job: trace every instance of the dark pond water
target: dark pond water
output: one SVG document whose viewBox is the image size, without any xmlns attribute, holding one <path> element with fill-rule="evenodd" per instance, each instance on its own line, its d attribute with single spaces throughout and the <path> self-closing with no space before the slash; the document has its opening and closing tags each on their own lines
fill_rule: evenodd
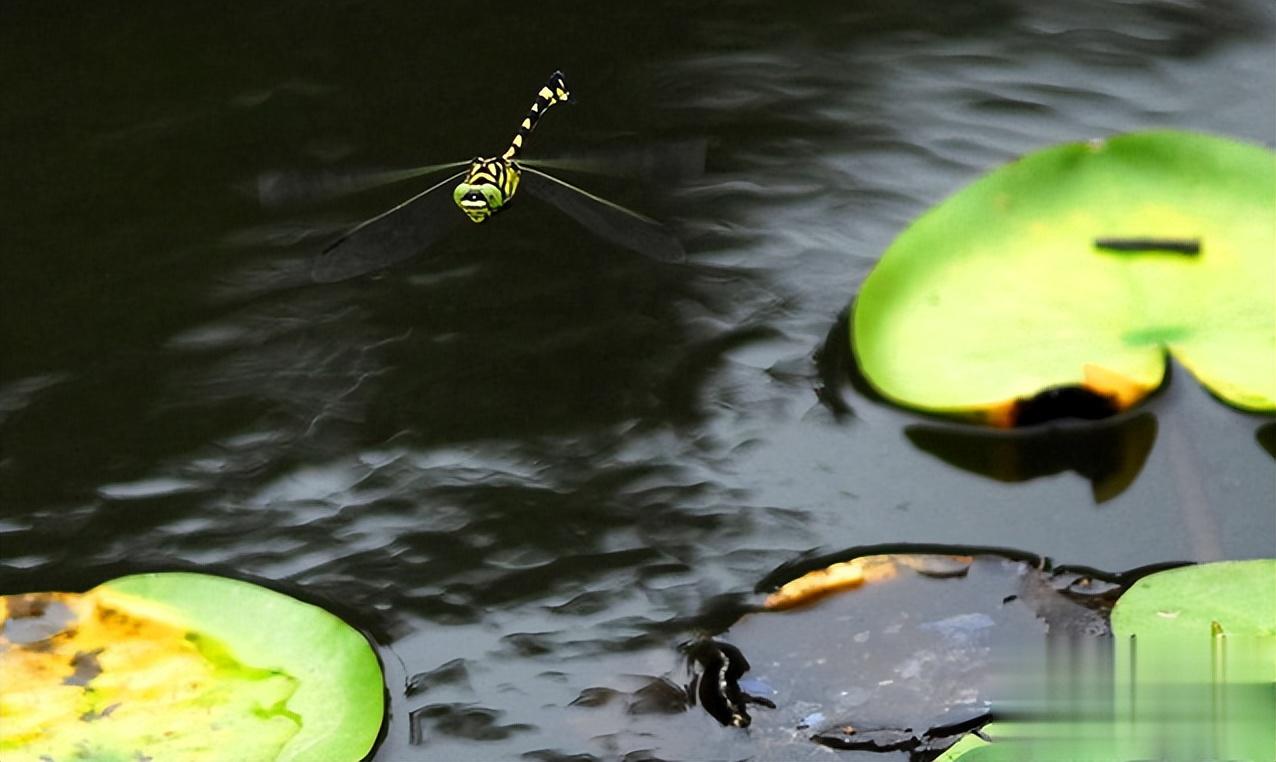
<svg viewBox="0 0 1276 762">
<path fill-rule="evenodd" d="M 390 673 L 391 719 L 378 760 L 552 758 L 554 752 L 612 758 L 789 758 L 810 753 L 805 741 L 765 746 L 698 713 L 599 713 L 568 705 L 590 687 L 634 690 L 682 670 L 676 649 L 713 609 L 800 553 L 893 541 L 997 545 L 1100 568 L 1271 555 L 1276 539 L 1270 424 L 1220 405 L 1176 367 L 1171 385 L 1136 414 L 1094 430 L 1024 440 L 975 437 L 875 402 L 815 358 L 874 259 L 912 217 L 989 168 L 1052 142 L 1165 126 L 1215 131 L 1271 145 L 1276 138 L 1276 10 L 1263 0 L 759 3 L 738 2 L 452 4 L 395 2 L 133 3 L 128 5 L 12 2 L 0 9 L 0 133 L 7 189 L 1 209 L 0 591 L 86 587 L 128 570 L 195 568 L 255 579 L 332 606 L 375 635 Z M 705 141 L 706 171 L 673 183 L 593 179 L 591 188 L 670 222 L 689 250 L 687 265 L 658 264 L 587 236 L 569 219 L 529 200 L 482 228 L 466 227 L 402 268 L 333 286 L 298 287 L 291 274 L 335 232 L 399 199 L 401 190 L 266 207 L 256 192 L 275 173 L 327 174 L 455 160 L 500 150 L 547 73 L 566 71 L 579 103 L 550 113 L 531 140 L 529 155 L 613 154 Z M 437 671 L 410 697 L 400 687 L 409 675 Z"/>
</svg>

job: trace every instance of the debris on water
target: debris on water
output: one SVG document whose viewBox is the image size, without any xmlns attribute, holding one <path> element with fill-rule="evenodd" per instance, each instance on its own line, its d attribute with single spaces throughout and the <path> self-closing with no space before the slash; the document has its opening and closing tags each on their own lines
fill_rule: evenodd
<svg viewBox="0 0 1276 762">
<path fill-rule="evenodd" d="M 469 685 L 469 672 L 464 659 L 453 659 L 430 671 L 414 674 L 407 679 L 405 686 L 405 696 L 412 696 L 441 685 Z"/>
<path fill-rule="evenodd" d="M 971 556 L 926 554 L 892 554 L 863 556 L 810 571 L 784 584 L 764 599 L 764 608 L 775 611 L 783 610 L 813 603 L 831 594 L 894 578 L 902 566 L 926 577 L 948 578 L 965 576 L 973 562 Z"/>
<path fill-rule="evenodd" d="M 748 727 L 753 720 L 747 710 L 747 704 L 755 704 L 774 709 L 776 704 L 765 697 L 750 695 L 741 689 L 739 680 L 751 667 L 740 650 L 731 644 L 705 638 L 695 642 L 688 649 L 688 656 L 700 670 L 696 673 L 687 689 L 687 694 L 693 706 L 696 700 L 708 713 L 725 726 Z"/>
<path fill-rule="evenodd" d="M 687 695 L 682 688 L 663 678 L 653 678 L 632 694 L 626 712 L 631 715 L 666 714 L 677 714 L 687 711 Z"/>
<path fill-rule="evenodd" d="M 952 578 L 965 576 L 974 560 L 972 556 L 964 555 L 907 554 L 892 556 L 901 564 L 924 576 L 939 578 Z"/>
<path fill-rule="evenodd" d="M 797 725 L 797 729 L 802 730 L 821 725 L 826 721 L 825 716 L 822 712 L 814 712 L 803 717 Z"/>
<path fill-rule="evenodd" d="M 567 705 L 591 708 L 605 706 L 622 697 L 622 692 L 608 687 L 590 687 L 582 690 L 578 696 Z"/>
<path fill-rule="evenodd" d="M 883 752 L 892 751 L 907 751 L 917 748 L 921 743 L 921 739 L 909 728 L 860 728 L 850 725 L 842 725 L 819 732 L 812 736 L 812 741 L 834 749 Z"/>
<path fill-rule="evenodd" d="M 1074 591 L 1080 579 L 1075 575 L 1058 572 L 1050 573 L 1035 569 L 1026 569 L 1021 578 L 1015 600 L 1027 606 L 1040 621 L 1044 622 L 1052 635 L 1104 636 L 1110 634 L 1109 614 L 1111 606 L 1120 590 L 1119 586 L 1096 585 L 1094 589 L 1103 592 L 1092 592 L 1082 586 L 1083 593 Z"/>
</svg>

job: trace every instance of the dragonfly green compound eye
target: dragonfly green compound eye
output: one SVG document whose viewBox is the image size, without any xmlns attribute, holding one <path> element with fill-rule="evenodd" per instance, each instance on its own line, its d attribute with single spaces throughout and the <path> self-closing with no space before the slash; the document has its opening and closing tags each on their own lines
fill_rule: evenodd
<svg viewBox="0 0 1276 762">
<path fill-rule="evenodd" d="M 455 189 L 453 194 L 454 202 L 473 222 L 479 223 L 484 221 L 503 206 L 505 199 L 505 194 L 498 187 L 488 184 L 472 184 L 461 182 Z"/>
</svg>

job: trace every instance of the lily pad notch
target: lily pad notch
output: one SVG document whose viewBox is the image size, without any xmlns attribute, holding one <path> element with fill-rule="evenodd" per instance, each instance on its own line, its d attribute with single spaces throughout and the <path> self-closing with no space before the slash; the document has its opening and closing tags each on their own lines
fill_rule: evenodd
<svg viewBox="0 0 1276 762">
<path fill-rule="evenodd" d="M 922 411 L 971 418 L 999 426 L 1023 425 L 1052 417 L 1054 407 L 1087 417 L 1102 417 L 1134 406 L 1163 383 L 1169 353 L 1222 401 L 1246 411 L 1276 412 L 1276 153 L 1262 147 L 1214 136 L 1176 131 L 1154 131 L 1049 147 L 997 169 L 926 212 L 893 242 L 862 286 L 853 306 L 850 343 L 866 381 L 889 401 Z"/>
</svg>

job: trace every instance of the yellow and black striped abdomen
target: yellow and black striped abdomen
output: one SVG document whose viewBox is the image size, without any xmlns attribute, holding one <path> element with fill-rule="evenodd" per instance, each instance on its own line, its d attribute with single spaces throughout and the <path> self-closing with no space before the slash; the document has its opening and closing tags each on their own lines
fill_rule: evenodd
<svg viewBox="0 0 1276 762">
<path fill-rule="evenodd" d="M 560 102 L 570 102 L 571 96 L 561 72 L 556 70 L 549 78 L 547 82 L 538 92 L 535 100 L 512 139 L 511 144 L 502 157 L 509 160 L 516 160 L 523 148 L 526 139 L 546 110 Z"/>
</svg>

